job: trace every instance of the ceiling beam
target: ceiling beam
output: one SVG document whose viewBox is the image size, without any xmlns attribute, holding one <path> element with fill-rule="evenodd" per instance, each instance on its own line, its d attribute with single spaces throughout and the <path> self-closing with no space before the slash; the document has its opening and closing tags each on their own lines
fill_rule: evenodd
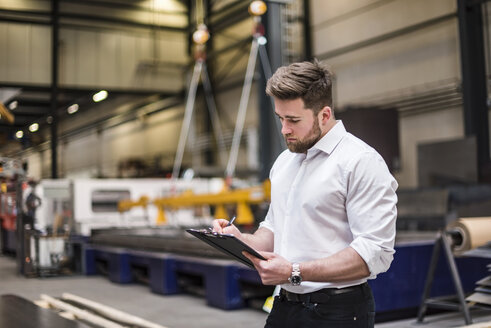
<svg viewBox="0 0 491 328">
<path fill-rule="evenodd" d="M 128 19 L 119 18 L 108 16 L 64 12 L 60 12 L 59 15 L 61 27 L 71 26 L 71 22 L 67 22 L 66 19 L 70 19 L 91 22 L 96 22 L 107 23 L 140 28 L 151 29 L 156 29 L 174 32 L 187 32 L 188 28 L 167 25 L 144 23 Z M 48 25 L 52 25 L 52 19 L 49 11 L 31 10 L 0 9 L 0 21 L 16 23 L 22 23 Z M 75 25 L 81 27 L 86 26 L 80 23 L 76 23 Z M 93 24 L 87 24 L 86 27 L 93 27 Z"/>
<path fill-rule="evenodd" d="M 132 3 L 124 2 L 115 2 L 99 0 L 95 1 L 87 0 L 62 0 L 61 3 L 72 3 L 85 5 L 89 6 L 110 8 L 111 9 L 126 9 L 136 11 L 148 12 L 153 13 L 155 12 L 164 14 L 181 15 L 187 15 L 187 11 L 183 10 L 166 10 L 155 8 L 147 7 L 140 5 Z"/>
<path fill-rule="evenodd" d="M 0 113 L 2 121 L 4 119 L 11 124 L 15 123 L 14 122 L 14 115 L 5 107 L 3 103 L 0 102 Z"/>
</svg>

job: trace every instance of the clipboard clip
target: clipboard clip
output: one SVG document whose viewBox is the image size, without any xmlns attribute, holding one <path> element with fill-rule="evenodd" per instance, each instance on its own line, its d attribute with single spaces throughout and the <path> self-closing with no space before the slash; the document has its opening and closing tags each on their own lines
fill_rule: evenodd
<svg viewBox="0 0 491 328">
<path fill-rule="evenodd" d="M 213 228 L 211 227 L 210 227 L 203 229 L 199 230 L 199 232 L 208 236 L 215 237 L 220 237 L 220 234 L 217 232 L 213 231 Z"/>
</svg>

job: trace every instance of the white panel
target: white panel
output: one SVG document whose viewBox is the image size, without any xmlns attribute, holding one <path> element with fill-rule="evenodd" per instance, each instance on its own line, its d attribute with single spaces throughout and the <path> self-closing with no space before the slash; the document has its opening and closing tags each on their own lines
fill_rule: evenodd
<svg viewBox="0 0 491 328">
<path fill-rule="evenodd" d="M 242 85 L 236 88 L 228 90 L 219 94 L 216 100 L 217 106 L 221 112 L 220 116 L 224 122 L 233 122 L 232 126 L 226 127 L 222 127 L 224 130 L 233 131 L 235 127 L 235 123 L 237 115 L 243 87 Z M 258 121 L 258 114 L 257 94 L 258 92 L 256 83 L 253 83 L 251 89 L 251 93 L 249 98 L 245 123 L 245 129 L 249 126 L 255 126 Z"/>
<path fill-rule="evenodd" d="M 314 40 L 314 53 L 319 54 L 346 46 L 415 24 L 446 14 L 453 13 L 456 11 L 456 2 L 451 0 L 434 0 L 430 1 L 422 0 L 399 0 L 387 2 L 386 5 L 373 10 L 370 10 L 326 26 L 322 25 L 314 28 L 313 36 Z M 325 1 L 335 5 L 344 1 L 339 0 L 335 1 Z"/>
<path fill-rule="evenodd" d="M 186 63 L 188 59 L 185 41 L 181 34 L 161 32 L 155 40 L 149 33 L 140 34 L 105 32 L 92 32 L 63 29 L 61 35 L 62 45 L 60 63 L 60 80 L 62 84 L 71 85 L 110 87 L 123 88 L 128 87 L 145 89 L 168 90 L 179 91 L 183 86 L 182 72 L 178 69 L 164 65 L 152 65 L 157 61 Z M 158 48 L 154 53 L 154 46 Z"/>
<path fill-rule="evenodd" d="M 143 137 L 142 131 L 139 127 L 140 122 L 136 121 L 129 123 L 113 129 L 115 134 L 119 137 L 111 139 L 112 148 L 117 154 L 117 158 L 139 157 L 145 155 L 146 141 Z"/>
<path fill-rule="evenodd" d="M 64 164 L 63 166 L 67 172 L 75 172 L 80 171 L 83 169 L 97 167 L 98 155 L 98 141 L 97 136 L 94 132 L 94 134 L 81 138 L 70 140 L 64 145 L 63 152 L 63 158 Z"/>
<path fill-rule="evenodd" d="M 48 1 L 30 0 L 3 0 L 0 2 L 3 9 L 4 8 L 18 10 L 50 10 L 50 2 Z"/>
<path fill-rule="evenodd" d="M 161 33 L 157 33 L 157 37 L 159 50 L 159 57 L 161 60 L 182 63 L 186 63 L 188 58 L 187 51 L 187 43 L 185 38 L 182 34 L 163 32 L 159 32 Z"/>
<path fill-rule="evenodd" d="M 7 55 L 8 69 L 7 80 L 15 82 L 28 81 L 29 77 L 29 70 L 30 66 L 29 55 L 30 51 L 29 46 L 29 26 L 16 24 L 8 24 L 8 45 Z"/>
<path fill-rule="evenodd" d="M 386 3 L 389 1 L 371 0 L 328 0 L 330 1 L 322 0 L 311 0 L 311 10 L 310 14 L 311 20 L 311 24 L 313 28 L 318 28 L 322 26 L 329 25 L 333 20 L 337 20 L 348 15 L 353 15 L 358 12 L 372 9 L 381 3 Z M 395 0 L 388 0 L 393 1 Z"/>
<path fill-rule="evenodd" d="M 60 62 L 59 75 L 60 84 L 65 85 L 75 85 L 78 79 L 77 74 L 78 70 L 77 66 L 79 55 L 77 48 L 77 37 L 78 31 L 67 29 L 61 29 L 59 38 L 60 38 L 59 58 Z"/>
<path fill-rule="evenodd" d="M 77 61 L 77 85 L 87 85 L 94 86 L 97 82 L 98 57 L 99 37 L 99 33 L 84 31 L 77 31 L 76 35 L 77 39 L 77 45 L 76 50 L 78 54 Z"/>
<path fill-rule="evenodd" d="M 177 147 L 177 136 L 179 135 L 182 121 L 181 114 L 184 108 L 180 107 L 179 108 L 166 110 L 151 116 L 142 121 L 125 124 L 116 128 L 104 131 L 102 135 L 101 155 L 104 174 L 111 176 L 116 176 L 118 162 L 132 157 L 143 157 L 147 158 L 157 155 L 169 155 L 174 153 Z M 171 160 L 167 157 L 166 164 L 172 166 L 173 162 L 173 154 Z"/>
<path fill-rule="evenodd" d="M 153 41 L 149 36 L 145 35 L 137 38 L 136 43 L 136 60 L 139 65 L 142 62 L 150 62 L 153 58 L 153 45 L 154 47 Z M 140 65 L 138 71 L 137 69 L 137 74 L 135 74 L 132 84 L 134 86 L 144 86 L 151 85 L 151 73 L 153 72 L 146 69 L 142 69 Z"/>
<path fill-rule="evenodd" d="M 134 35 L 130 34 L 122 34 L 121 37 L 120 46 L 121 48 L 119 56 L 120 60 L 120 65 L 119 69 L 120 73 L 120 80 L 121 86 L 127 87 L 131 85 L 137 70 L 137 62 L 136 58 L 137 46 L 137 40 Z"/>
<path fill-rule="evenodd" d="M 32 25 L 31 28 L 31 49 L 34 49 L 30 53 L 31 68 L 30 73 L 30 78 L 29 82 L 34 83 L 40 83 L 47 84 L 51 83 L 51 50 L 52 46 L 51 35 L 51 31 L 48 27 Z"/>
<path fill-rule="evenodd" d="M 119 41 L 119 35 L 112 33 L 100 33 L 99 40 L 99 44 L 98 51 L 99 55 L 98 76 L 98 80 L 102 86 L 120 86 L 120 79 L 119 72 L 121 67 L 119 57 L 120 52 Z"/>
<path fill-rule="evenodd" d="M 7 51 L 9 47 L 8 40 L 8 24 L 2 23 L 0 23 L 0 46 L 0 60 L 0 79 L 1 81 L 5 81 L 7 80 L 8 70 L 8 60 Z"/>
<path fill-rule="evenodd" d="M 455 79 L 459 77 L 460 71 L 457 41 L 457 30 L 456 21 L 449 21 L 425 30 L 361 49 L 359 51 L 346 54 L 326 61 L 331 66 L 336 76 L 336 87 L 335 102 L 337 106 L 343 106 L 349 104 L 366 102 L 367 98 L 375 96 L 381 96 L 387 93 L 435 82 Z"/>
<path fill-rule="evenodd" d="M 462 123 L 462 110 L 459 108 L 452 108 L 452 109 L 405 117 L 400 118 L 399 129 L 401 149 L 401 172 L 395 175 L 401 187 L 405 188 L 412 187 L 417 187 L 417 144 L 432 141 L 441 141 L 463 137 L 464 133 Z"/>
<path fill-rule="evenodd" d="M 152 116 L 147 119 L 147 127 L 143 132 L 146 145 L 145 146 L 150 154 L 167 153 L 173 153 L 177 150 L 178 138 L 181 129 L 182 117 L 178 114 L 183 113 L 183 108 L 173 109 L 167 110 Z"/>
<path fill-rule="evenodd" d="M 42 160 L 41 153 L 39 152 L 32 152 L 27 155 L 27 156 L 28 157 L 23 159 L 27 162 L 28 166 L 27 176 L 36 180 L 40 180 L 42 177 Z"/>
</svg>

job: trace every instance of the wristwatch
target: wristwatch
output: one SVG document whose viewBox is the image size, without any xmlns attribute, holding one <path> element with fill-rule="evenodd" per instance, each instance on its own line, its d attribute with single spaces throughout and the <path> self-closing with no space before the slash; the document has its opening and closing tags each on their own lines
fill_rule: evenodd
<svg viewBox="0 0 491 328">
<path fill-rule="evenodd" d="M 292 271 L 289 281 L 293 286 L 298 286 L 301 284 L 302 280 L 302 278 L 300 272 L 300 264 L 298 263 L 293 263 L 292 266 Z"/>
</svg>

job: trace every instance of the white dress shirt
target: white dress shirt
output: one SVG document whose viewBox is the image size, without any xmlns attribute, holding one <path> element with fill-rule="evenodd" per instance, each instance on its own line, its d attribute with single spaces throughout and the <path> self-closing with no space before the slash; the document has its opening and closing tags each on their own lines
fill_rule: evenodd
<svg viewBox="0 0 491 328">
<path fill-rule="evenodd" d="M 293 153 L 287 150 L 280 154 L 270 172 L 271 185 L 271 204 L 265 219 L 260 226 L 271 230 L 274 234 L 274 252 L 293 262 L 299 263 L 328 257 L 350 246 L 361 256 L 368 266 L 372 279 L 389 268 L 394 252 L 395 227 L 397 212 L 396 206 L 397 200 L 396 191 L 398 184 L 389 171 L 382 157 L 371 147 L 347 131 L 341 121 L 337 121 L 334 127 L 310 149 L 305 153 Z M 303 281 L 300 286 L 285 284 L 281 287 L 294 293 L 308 293 L 324 288 L 339 288 L 364 283 L 366 279 L 338 283 Z"/>
</svg>

